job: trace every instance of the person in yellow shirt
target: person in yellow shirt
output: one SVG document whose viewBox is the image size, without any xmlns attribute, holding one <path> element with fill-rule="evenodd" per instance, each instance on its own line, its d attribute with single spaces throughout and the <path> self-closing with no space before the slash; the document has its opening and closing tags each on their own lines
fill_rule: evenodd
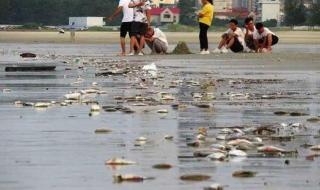
<svg viewBox="0 0 320 190">
<path fill-rule="evenodd" d="M 200 34 L 199 32 L 200 48 L 200 54 L 204 55 L 206 54 L 210 54 L 209 50 L 208 49 L 208 39 L 207 34 L 208 30 L 212 24 L 212 22 L 214 14 L 214 10 L 213 1 L 211 0 L 201 0 L 202 4 L 202 8 L 198 14 L 199 20 Z"/>
</svg>

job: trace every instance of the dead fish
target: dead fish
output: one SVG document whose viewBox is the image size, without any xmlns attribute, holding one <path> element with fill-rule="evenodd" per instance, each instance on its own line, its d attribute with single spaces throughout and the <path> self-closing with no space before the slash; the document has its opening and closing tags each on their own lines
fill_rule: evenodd
<svg viewBox="0 0 320 190">
<path fill-rule="evenodd" d="M 50 104 L 52 103 L 42 102 L 37 102 L 39 103 L 35 103 L 34 106 L 36 108 L 47 108 L 52 105 Z"/>
<path fill-rule="evenodd" d="M 249 155 L 247 153 L 241 150 L 234 149 L 230 151 L 229 151 L 228 155 L 232 157 L 246 157 Z"/>
<path fill-rule="evenodd" d="M 83 94 L 96 94 L 100 91 L 96 89 L 85 89 L 87 90 L 82 90 L 80 91 L 82 95 Z"/>
<path fill-rule="evenodd" d="M 235 146 L 240 145 L 253 146 L 253 143 L 245 139 L 235 139 L 237 140 L 232 140 L 227 143 L 227 145 Z"/>
<path fill-rule="evenodd" d="M 113 158 L 105 162 L 106 165 L 133 165 L 137 163 L 132 161 L 119 158 Z"/>
<path fill-rule="evenodd" d="M 233 173 L 232 176 L 235 177 L 255 177 L 257 173 L 258 172 L 246 171 L 237 171 Z"/>
<path fill-rule="evenodd" d="M 168 110 L 164 109 L 161 109 L 156 112 L 158 113 L 162 113 L 160 114 L 168 113 Z"/>
<path fill-rule="evenodd" d="M 100 134 L 105 133 L 109 133 L 113 131 L 109 129 L 105 129 L 101 128 L 100 129 L 96 129 L 95 132 L 95 133 Z"/>
<path fill-rule="evenodd" d="M 225 160 L 226 156 L 227 155 L 221 152 L 215 152 L 211 154 L 206 157 L 209 158 L 211 160 L 216 160 L 221 161 Z"/>
<path fill-rule="evenodd" d="M 170 135 L 166 135 L 165 134 L 164 139 L 169 140 L 173 140 L 174 137 Z"/>
<path fill-rule="evenodd" d="M 79 100 L 81 96 L 81 94 L 79 93 L 69 93 L 71 94 L 67 94 L 63 96 L 68 100 Z"/>
<path fill-rule="evenodd" d="M 92 105 L 90 111 L 93 112 L 99 112 L 100 110 L 100 106 L 96 104 L 94 105 Z"/>
<path fill-rule="evenodd" d="M 282 111 L 277 111 L 273 113 L 276 115 L 283 116 L 284 115 L 288 115 L 288 112 Z"/>
<path fill-rule="evenodd" d="M 198 134 L 200 135 L 197 135 L 197 139 L 203 141 L 207 140 L 206 139 L 206 136 L 202 134 Z"/>
<path fill-rule="evenodd" d="M 152 168 L 157 169 L 170 169 L 173 167 L 169 164 L 157 164 L 152 166 L 154 167 Z"/>
<path fill-rule="evenodd" d="M 188 181 L 205 181 L 210 179 L 211 177 L 212 176 L 205 175 L 201 175 L 195 174 L 197 175 L 184 175 L 180 177 L 181 180 Z"/>
<path fill-rule="evenodd" d="M 151 180 L 156 178 L 150 177 L 146 177 L 134 175 L 130 175 L 130 174 L 128 175 L 113 175 L 113 178 L 114 182 L 119 183 L 126 181 L 131 182 L 141 182 L 145 180 Z"/>
<path fill-rule="evenodd" d="M 140 137 L 136 139 L 136 141 L 141 142 L 146 142 L 148 139 L 145 137 Z"/>
<path fill-rule="evenodd" d="M 261 147 L 258 147 L 258 152 L 271 153 L 279 153 L 286 152 L 285 150 L 274 146 L 265 146 Z"/>
<path fill-rule="evenodd" d="M 174 99 L 176 98 L 171 95 L 165 95 L 163 96 L 162 96 L 161 100 L 167 101 L 172 100 L 176 100 Z"/>
<path fill-rule="evenodd" d="M 320 145 L 315 145 L 309 148 L 312 150 L 315 151 L 320 151 Z"/>
<path fill-rule="evenodd" d="M 318 117 L 315 117 L 307 119 L 307 121 L 313 123 L 320 122 L 320 118 Z"/>
<path fill-rule="evenodd" d="M 293 112 L 289 114 L 291 115 L 289 116 L 297 117 L 301 116 L 305 116 L 309 115 L 309 114 L 297 112 Z"/>
<path fill-rule="evenodd" d="M 217 183 L 213 184 L 208 187 L 205 187 L 204 190 L 223 190 L 223 186 Z"/>
<path fill-rule="evenodd" d="M 11 91 L 11 89 L 3 89 L 2 92 L 5 93 L 10 93 Z"/>
</svg>

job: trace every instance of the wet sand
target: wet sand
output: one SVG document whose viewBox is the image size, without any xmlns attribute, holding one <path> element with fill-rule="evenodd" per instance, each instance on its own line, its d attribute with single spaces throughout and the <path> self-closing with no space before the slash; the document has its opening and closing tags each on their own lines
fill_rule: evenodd
<svg viewBox="0 0 320 190">
<path fill-rule="evenodd" d="M 313 161 L 305 161 L 305 157 L 311 151 L 300 146 L 305 143 L 312 144 L 320 144 L 320 139 L 315 137 L 319 129 L 319 123 L 309 123 L 306 119 L 320 115 L 320 63 L 319 46 L 289 45 L 278 47 L 273 54 L 233 54 L 201 56 L 197 55 L 177 55 L 130 57 L 115 57 L 118 45 L 37 44 L 20 44 L 0 44 L 0 49 L 4 49 L 0 57 L 0 189 L 60 189 L 94 190 L 111 189 L 148 189 L 189 190 L 200 189 L 213 183 L 220 183 L 230 190 L 243 189 L 247 190 L 268 189 L 298 190 L 307 189 L 317 190 L 320 186 L 320 158 Z M 199 127 L 208 127 L 210 137 L 216 136 L 220 128 L 246 125 L 255 126 L 273 124 L 282 122 L 291 123 L 298 122 L 304 124 L 308 129 L 305 135 L 298 136 L 290 142 L 268 141 L 264 142 L 287 149 L 298 149 L 299 155 L 295 157 L 233 159 L 228 162 L 218 162 L 210 161 L 205 158 L 182 158 L 183 156 L 190 157 L 197 148 L 187 147 L 188 139 L 193 139 Z M 186 104 L 188 108 L 177 110 L 172 109 L 170 103 L 143 107 L 135 106 L 130 103 L 123 103 L 137 112 L 133 114 L 124 114 L 120 112 L 107 112 L 101 111 L 99 115 L 89 117 L 90 105 L 82 104 L 75 104 L 63 107 L 58 104 L 46 109 L 36 109 L 32 107 L 15 107 L 14 102 L 18 100 L 34 102 L 45 101 L 63 101 L 63 95 L 71 91 L 91 88 L 92 82 L 97 82 L 99 88 L 108 93 L 91 97 L 102 105 L 122 104 L 113 98 L 117 96 L 126 97 L 138 95 L 156 97 L 156 92 L 164 91 L 172 93 L 177 100 Z M 139 89 L 139 76 L 124 76 L 96 77 L 97 67 L 92 63 L 104 61 L 108 65 L 124 63 L 139 66 L 154 63 L 158 66 L 159 74 L 162 78 L 147 84 L 148 89 Z M 45 57 L 54 54 L 56 61 L 67 61 L 68 63 L 57 63 L 57 68 L 55 72 L 9 73 L 4 72 L 4 66 L 10 64 L 7 60 L 13 60 L 23 51 L 31 51 Z M 211 92 L 217 98 L 209 102 L 213 104 L 213 109 L 201 109 L 192 105 L 194 92 Z M 156 178 L 142 183 L 127 183 L 115 184 L 112 180 L 112 174 L 129 174 L 127 173 Z M 289 94 L 283 98 L 267 99 L 255 98 L 248 100 L 229 100 L 227 92 L 262 95 Z M 123 157 L 137 162 L 137 165 L 118 167 L 105 166 L 103 162 L 114 157 Z M 211 180 L 200 182 L 182 182 L 179 177 L 186 174 L 205 174 L 211 176 Z M 231 177 L 233 172 L 240 169 L 257 171 L 257 177 L 244 179 Z M 200 86 L 190 86 L 185 83 L 190 80 L 202 83 L 213 80 L 222 80 L 216 87 L 204 89 Z M 308 116 L 295 117 L 274 115 L 273 111 L 288 110 L 308 113 Z M 168 162 L 174 167 L 169 170 L 155 170 L 151 165 Z M 135 138 L 144 136 L 150 139 L 144 146 L 134 146 Z M 109 134 L 94 134 L 96 128 L 107 128 L 113 131 Z M 174 88 L 168 88 L 168 84 L 175 80 L 183 80 L 182 84 Z M 262 82 L 231 84 L 230 81 L 240 81 L 257 79 Z M 175 136 L 173 141 L 167 141 L 163 138 L 166 134 Z M 168 114 L 157 114 L 158 109 L 168 109 Z M 3 88 L 12 89 L 9 93 L 2 93 Z M 78 76 L 85 80 L 81 83 L 76 83 Z M 88 64 L 76 63 L 77 58 Z M 291 162 L 288 166 L 284 163 L 287 159 Z"/>
<path fill-rule="evenodd" d="M 71 43 L 70 37 L 70 33 L 68 32 L 64 34 L 58 34 L 58 32 L 8 32 L 0 31 L 0 43 L 64 43 Z M 309 32 L 303 31 L 280 31 L 275 33 L 280 37 L 280 42 L 284 44 L 320 44 L 320 32 L 316 31 Z M 119 32 L 76 32 L 76 43 L 91 44 L 108 44 L 117 43 L 119 40 Z M 168 41 L 175 44 L 179 41 L 185 41 L 188 43 L 198 43 L 198 33 L 167 32 Z M 210 32 L 208 35 L 210 43 L 217 43 L 220 39 L 221 33 L 219 32 Z"/>
</svg>

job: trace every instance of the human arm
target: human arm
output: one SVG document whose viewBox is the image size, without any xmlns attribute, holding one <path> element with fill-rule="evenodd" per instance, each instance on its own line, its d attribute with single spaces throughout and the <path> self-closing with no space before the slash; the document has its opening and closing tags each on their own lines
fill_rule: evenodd
<svg viewBox="0 0 320 190">
<path fill-rule="evenodd" d="M 146 0 L 142 0 L 144 1 L 138 2 L 140 3 L 130 2 L 128 6 L 130 7 L 128 8 L 131 8 L 140 7 L 145 5 Z"/>
<path fill-rule="evenodd" d="M 119 6 L 112 15 L 108 17 L 108 21 L 112 21 L 114 18 L 115 17 L 119 15 L 123 9 L 123 7 L 121 6 Z"/>
</svg>

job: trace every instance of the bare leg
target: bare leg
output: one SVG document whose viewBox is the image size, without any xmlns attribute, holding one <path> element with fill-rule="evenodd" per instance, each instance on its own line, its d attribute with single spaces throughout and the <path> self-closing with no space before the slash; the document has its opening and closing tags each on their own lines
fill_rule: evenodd
<svg viewBox="0 0 320 190">
<path fill-rule="evenodd" d="M 139 53 L 142 52 L 142 48 L 144 47 L 145 43 L 145 37 L 142 35 L 140 38 L 140 45 L 137 47 L 139 47 L 138 50 Z"/>
<path fill-rule="evenodd" d="M 220 49 L 227 44 L 227 38 L 223 36 L 219 44 L 218 49 Z"/>
<path fill-rule="evenodd" d="M 139 45 L 135 36 L 132 36 L 131 39 L 130 43 L 130 47 L 131 53 L 133 52 L 135 45 L 139 50 Z"/>
<path fill-rule="evenodd" d="M 233 38 L 229 38 L 231 39 L 229 40 L 226 48 L 228 49 L 233 45 L 235 41 L 235 37 L 231 37 Z"/>
<path fill-rule="evenodd" d="M 271 49 L 272 43 L 272 34 L 268 34 L 267 39 L 267 43 L 266 41 L 267 46 L 268 47 L 266 47 L 268 51 L 272 51 L 272 47 Z"/>
<path fill-rule="evenodd" d="M 121 50 L 122 48 L 121 56 L 125 56 L 126 55 L 126 51 L 125 48 L 126 50 L 125 43 L 125 38 L 120 37 L 122 38 L 120 38 Z"/>
</svg>

